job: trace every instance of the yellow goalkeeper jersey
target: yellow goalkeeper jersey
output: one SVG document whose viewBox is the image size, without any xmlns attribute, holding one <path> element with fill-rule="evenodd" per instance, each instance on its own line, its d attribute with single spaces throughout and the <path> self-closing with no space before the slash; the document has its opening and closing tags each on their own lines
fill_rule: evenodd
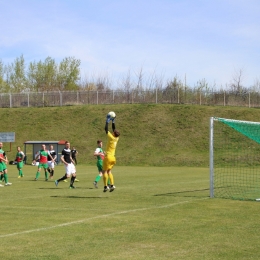
<svg viewBox="0 0 260 260">
<path fill-rule="evenodd" d="M 107 136 L 108 136 L 108 140 L 106 148 L 106 154 L 111 156 L 115 156 L 115 152 L 118 140 L 119 140 L 119 137 L 116 137 L 108 131 Z"/>
</svg>

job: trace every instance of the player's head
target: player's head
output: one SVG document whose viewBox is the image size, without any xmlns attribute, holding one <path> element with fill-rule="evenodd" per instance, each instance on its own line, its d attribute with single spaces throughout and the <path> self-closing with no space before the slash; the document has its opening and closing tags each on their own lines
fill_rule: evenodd
<svg viewBox="0 0 260 260">
<path fill-rule="evenodd" d="M 97 140 L 97 145 L 100 147 L 102 147 L 102 140 Z"/>
<path fill-rule="evenodd" d="M 49 149 L 52 150 L 53 150 L 53 145 L 49 145 Z"/>
<path fill-rule="evenodd" d="M 0 143 L 0 148 L 4 147 L 3 146 L 3 143 L 1 141 Z"/>
<path fill-rule="evenodd" d="M 46 146 L 45 144 L 40 145 L 42 146 L 42 150 L 45 150 Z"/>
<path fill-rule="evenodd" d="M 70 142 L 69 141 L 65 141 L 65 146 L 66 148 L 70 148 Z"/>
<path fill-rule="evenodd" d="M 17 150 L 18 152 L 21 151 L 21 147 L 19 146 L 17 146 Z"/>
<path fill-rule="evenodd" d="M 120 132 L 119 131 L 115 129 L 113 133 L 115 137 L 119 137 L 120 136 Z"/>
</svg>

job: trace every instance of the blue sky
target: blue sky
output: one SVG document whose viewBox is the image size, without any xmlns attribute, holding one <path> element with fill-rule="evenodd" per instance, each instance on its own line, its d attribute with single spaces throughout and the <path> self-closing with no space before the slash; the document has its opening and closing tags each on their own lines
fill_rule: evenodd
<svg viewBox="0 0 260 260">
<path fill-rule="evenodd" d="M 45 60 L 49 56 L 58 62 L 67 57 L 72 56 L 81 60 L 81 73 L 82 77 L 106 76 L 116 81 L 126 77 L 129 72 L 134 76 L 142 70 L 146 76 L 153 75 L 164 80 L 170 80 L 176 76 L 184 82 L 185 77 L 188 85 L 193 86 L 200 80 L 205 79 L 209 84 L 224 87 L 230 83 L 242 71 L 242 84 L 249 87 L 260 80 L 260 0 L 254 0 L 7 0 L 0 0 L 0 27 L 1 31 L 0 44 L 0 58 L 5 65 L 11 63 L 23 54 L 26 62 Z"/>
</svg>

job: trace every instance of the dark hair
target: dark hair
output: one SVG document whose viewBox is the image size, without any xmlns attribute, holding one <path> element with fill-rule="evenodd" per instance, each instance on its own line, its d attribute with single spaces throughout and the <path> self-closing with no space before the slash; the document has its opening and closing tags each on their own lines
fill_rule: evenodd
<svg viewBox="0 0 260 260">
<path fill-rule="evenodd" d="M 102 141 L 103 140 L 97 140 L 97 144 L 100 144 Z"/>
<path fill-rule="evenodd" d="M 114 133 L 115 137 L 119 137 L 120 136 L 120 132 L 118 130 L 114 130 Z"/>
</svg>

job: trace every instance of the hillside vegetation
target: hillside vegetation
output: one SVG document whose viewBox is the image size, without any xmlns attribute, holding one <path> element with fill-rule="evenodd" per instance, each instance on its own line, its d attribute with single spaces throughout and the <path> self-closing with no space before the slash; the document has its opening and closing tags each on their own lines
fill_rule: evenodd
<svg viewBox="0 0 260 260">
<path fill-rule="evenodd" d="M 209 159 L 208 153 L 209 147 L 209 118 L 213 116 L 244 120 L 260 121 L 258 109 L 237 107 L 215 107 L 187 105 L 161 104 L 126 104 L 124 105 L 96 105 L 40 108 L 4 108 L 0 109 L 1 122 L 1 132 L 15 132 L 16 139 L 10 152 L 9 143 L 5 143 L 4 147 L 10 160 L 14 159 L 17 145 L 23 146 L 24 141 L 59 140 L 69 140 L 73 146 L 75 146 L 79 152 L 78 160 L 80 164 L 95 165 L 95 160 L 93 153 L 96 147 L 96 140 L 101 138 L 106 146 L 106 135 L 104 129 L 106 114 L 110 111 L 115 111 L 117 115 L 116 122 L 116 127 L 121 133 L 117 149 L 117 165 L 153 166 L 207 166 Z"/>
</svg>

